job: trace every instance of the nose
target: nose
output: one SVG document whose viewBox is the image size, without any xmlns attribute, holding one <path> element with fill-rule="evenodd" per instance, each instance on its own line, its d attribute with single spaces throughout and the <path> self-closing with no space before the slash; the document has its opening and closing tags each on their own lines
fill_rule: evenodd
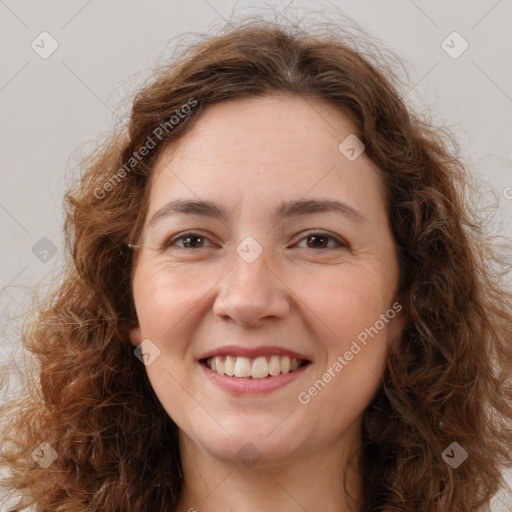
<svg viewBox="0 0 512 512">
<path fill-rule="evenodd" d="M 256 325 L 269 318 L 283 318 L 288 314 L 290 307 L 290 291 L 279 272 L 270 267 L 267 255 L 271 249 L 265 248 L 259 256 L 252 262 L 247 261 L 237 253 L 234 254 L 232 267 L 220 282 L 217 296 L 214 303 L 213 310 L 214 314 L 220 318 L 229 319 L 242 325 Z"/>
</svg>

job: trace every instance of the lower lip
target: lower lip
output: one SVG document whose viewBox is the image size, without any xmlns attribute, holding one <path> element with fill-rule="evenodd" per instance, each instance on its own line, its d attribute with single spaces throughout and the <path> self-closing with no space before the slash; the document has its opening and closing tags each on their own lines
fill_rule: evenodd
<svg viewBox="0 0 512 512">
<path fill-rule="evenodd" d="M 226 375 L 222 375 L 208 368 L 205 364 L 199 363 L 208 378 L 209 378 L 218 386 L 222 389 L 234 395 L 261 394 L 266 394 L 276 390 L 301 377 L 308 369 L 311 363 L 306 364 L 300 368 L 292 372 L 275 376 L 260 379 L 231 377 Z"/>
</svg>

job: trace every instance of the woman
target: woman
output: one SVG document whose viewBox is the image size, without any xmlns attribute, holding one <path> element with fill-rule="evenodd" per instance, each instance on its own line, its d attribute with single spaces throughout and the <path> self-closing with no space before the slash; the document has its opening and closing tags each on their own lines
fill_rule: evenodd
<svg viewBox="0 0 512 512">
<path fill-rule="evenodd" d="M 445 136 L 417 118 L 404 104 L 387 68 L 376 64 L 341 37 L 319 36 L 255 20 L 200 44 L 178 62 L 161 69 L 135 98 L 127 132 L 122 127 L 87 161 L 81 182 L 67 194 L 66 234 L 71 262 L 49 305 L 44 307 L 23 341 L 41 364 L 33 389 L 22 402 L 4 405 L 2 412 L 12 420 L 4 429 L 3 463 L 14 473 L 4 484 L 27 497 L 13 511 L 34 503 L 38 510 L 171 511 L 265 510 L 392 511 L 484 511 L 501 484 L 500 467 L 511 463 L 512 296 L 500 284 L 496 258 L 464 201 L 467 172 L 446 147 Z"/>
</svg>

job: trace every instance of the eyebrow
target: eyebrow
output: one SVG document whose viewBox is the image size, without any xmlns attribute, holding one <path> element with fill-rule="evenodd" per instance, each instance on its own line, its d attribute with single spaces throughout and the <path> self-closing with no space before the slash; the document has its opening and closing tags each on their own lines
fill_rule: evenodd
<svg viewBox="0 0 512 512">
<path fill-rule="evenodd" d="M 338 200 L 300 199 L 301 200 L 284 201 L 280 204 L 275 213 L 275 218 L 280 220 L 286 218 L 290 218 L 298 216 L 317 213 L 334 212 L 340 213 L 359 224 L 367 220 L 359 211 L 348 205 Z M 148 224 L 151 226 L 157 223 L 164 218 L 177 214 L 183 214 L 206 217 L 215 217 L 227 222 L 229 216 L 228 212 L 220 205 L 211 201 L 197 200 L 177 199 L 167 203 L 153 214 Z"/>
</svg>

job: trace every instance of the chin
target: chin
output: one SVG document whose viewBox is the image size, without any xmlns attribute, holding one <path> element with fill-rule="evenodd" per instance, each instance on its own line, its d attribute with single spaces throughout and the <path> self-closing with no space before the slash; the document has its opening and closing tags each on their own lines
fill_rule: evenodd
<svg viewBox="0 0 512 512">
<path fill-rule="evenodd" d="M 257 466 L 261 468 L 274 464 L 300 454 L 300 441 L 298 434 L 294 436 L 289 430 L 280 432 L 279 427 L 272 433 L 272 429 L 279 425 L 282 418 L 276 419 L 272 422 L 261 419 L 251 418 L 244 415 L 243 419 L 239 417 L 234 418 L 232 422 L 218 420 L 226 430 L 216 423 L 215 427 L 201 429 L 186 435 L 215 458 L 230 463 L 242 464 L 249 467 Z"/>
</svg>

